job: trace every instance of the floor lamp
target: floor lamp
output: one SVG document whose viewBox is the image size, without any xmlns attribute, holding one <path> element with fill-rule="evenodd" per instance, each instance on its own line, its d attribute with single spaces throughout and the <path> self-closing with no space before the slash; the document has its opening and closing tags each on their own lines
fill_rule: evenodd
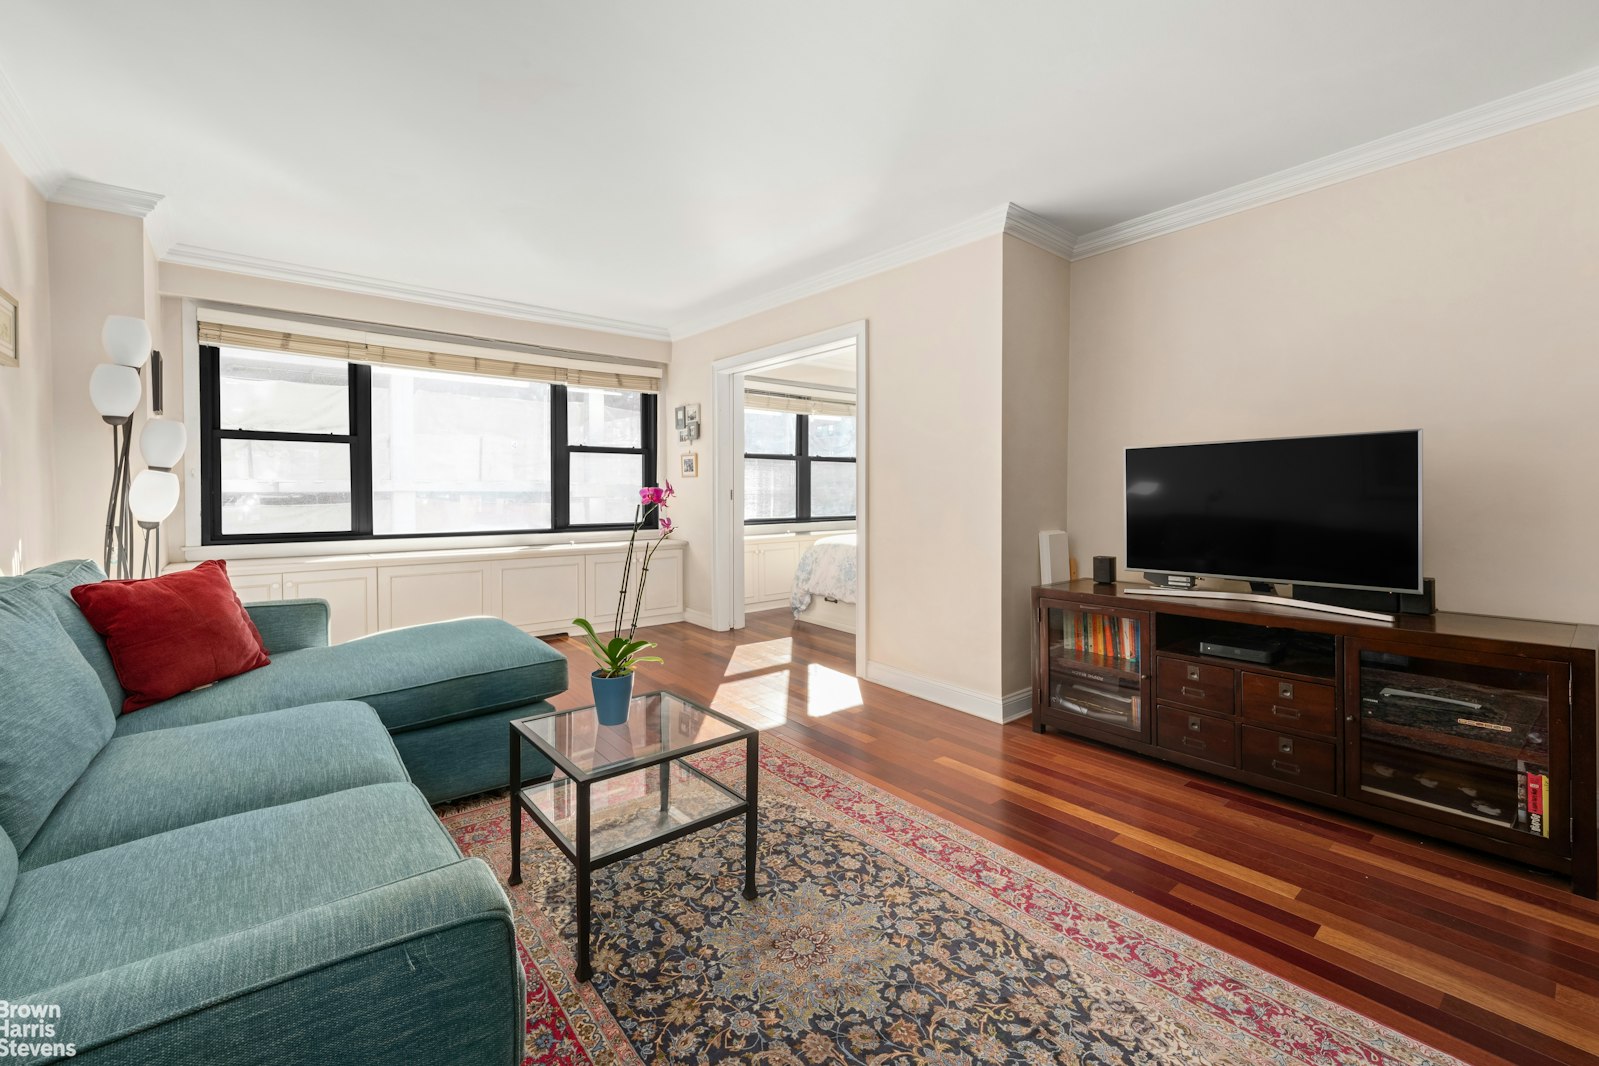
<svg viewBox="0 0 1599 1066">
<path fill-rule="evenodd" d="M 141 393 L 140 370 L 149 358 L 152 345 L 150 329 L 144 320 L 130 316 L 107 316 L 102 332 L 102 344 L 112 362 L 95 367 L 89 385 L 91 401 L 102 418 L 112 428 L 113 460 L 111 488 L 107 506 L 103 546 L 103 567 L 108 576 L 126 579 L 132 576 L 131 545 L 132 514 L 130 509 L 132 421 Z"/>
</svg>

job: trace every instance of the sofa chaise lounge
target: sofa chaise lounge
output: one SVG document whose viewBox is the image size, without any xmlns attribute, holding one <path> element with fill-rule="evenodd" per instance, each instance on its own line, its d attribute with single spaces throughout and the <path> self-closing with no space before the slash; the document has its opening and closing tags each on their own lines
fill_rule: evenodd
<svg viewBox="0 0 1599 1066">
<path fill-rule="evenodd" d="M 524 979 L 508 901 L 488 865 L 462 856 L 428 804 L 505 784 L 507 719 L 538 713 L 566 684 L 565 657 L 500 620 L 470 619 L 385 633 L 335 647 L 327 646 L 327 607 L 318 600 L 249 605 L 273 663 L 124 716 L 116 713 L 124 697 L 104 645 L 69 597 L 72 586 L 104 578 L 94 564 L 57 564 L 0 581 L 0 995 L 18 1025 L 17 1004 L 46 1008 L 45 1026 L 0 1039 L 32 1047 L 10 1057 L 44 1062 L 66 1054 L 94 1063 L 519 1063 L 522 1055 Z"/>
</svg>

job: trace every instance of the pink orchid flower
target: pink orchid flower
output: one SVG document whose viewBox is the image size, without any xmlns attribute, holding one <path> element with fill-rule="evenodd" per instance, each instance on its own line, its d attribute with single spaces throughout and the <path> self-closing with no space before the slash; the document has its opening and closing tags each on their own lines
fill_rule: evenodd
<svg viewBox="0 0 1599 1066">
<path fill-rule="evenodd" d="M 659 521 L 659 528 L 663 536 L 670 533 L 674 527 L 671 518 L 663 516 Z"/>
</svg>

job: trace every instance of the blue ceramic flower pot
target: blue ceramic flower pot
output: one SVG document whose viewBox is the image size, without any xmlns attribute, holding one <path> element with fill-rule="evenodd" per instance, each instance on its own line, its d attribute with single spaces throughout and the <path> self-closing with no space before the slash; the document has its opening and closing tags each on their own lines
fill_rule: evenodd
<svg viewBox="0 0 1599 1066">
<path fill-rule="evenodd" d="M 591 674 L 591 685 L 598 721 L 603 725 L 624 725 L 628 718 L 633 685 L 633 674 L 629 673 L 620 677 L 608 678 L 602 676 L 598 670 Z"/>
</svg>

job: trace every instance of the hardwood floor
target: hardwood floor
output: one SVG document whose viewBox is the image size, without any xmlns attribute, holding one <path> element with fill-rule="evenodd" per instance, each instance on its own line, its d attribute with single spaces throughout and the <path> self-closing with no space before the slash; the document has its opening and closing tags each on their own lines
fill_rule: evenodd
<svg viewBox="0 0 1599 1066">
<path fill-rule="evenodd" d="M 648 688 L 670 688 L 771 729 L 772 733 L 1130 908 L 1469 1062 L 1523 1066 L 1599 1063 L 1599 904 L 1571 895 L 1566 882 L 1477 855 L 1057 734 L 1035 735 L 1024 720 L 1002 727 L 854 678 L 854 637 L 803 624 L 780 611 L 752 615 L 745 631 L 718 634 L 684 623 L 649 630 L 667 664 L 648 668 Z M 563 708 L 588 704 L 588 660 L 575 640 L 553 641 L 573 662 L 573 688 L 555 702 Z"/>
</svg>

